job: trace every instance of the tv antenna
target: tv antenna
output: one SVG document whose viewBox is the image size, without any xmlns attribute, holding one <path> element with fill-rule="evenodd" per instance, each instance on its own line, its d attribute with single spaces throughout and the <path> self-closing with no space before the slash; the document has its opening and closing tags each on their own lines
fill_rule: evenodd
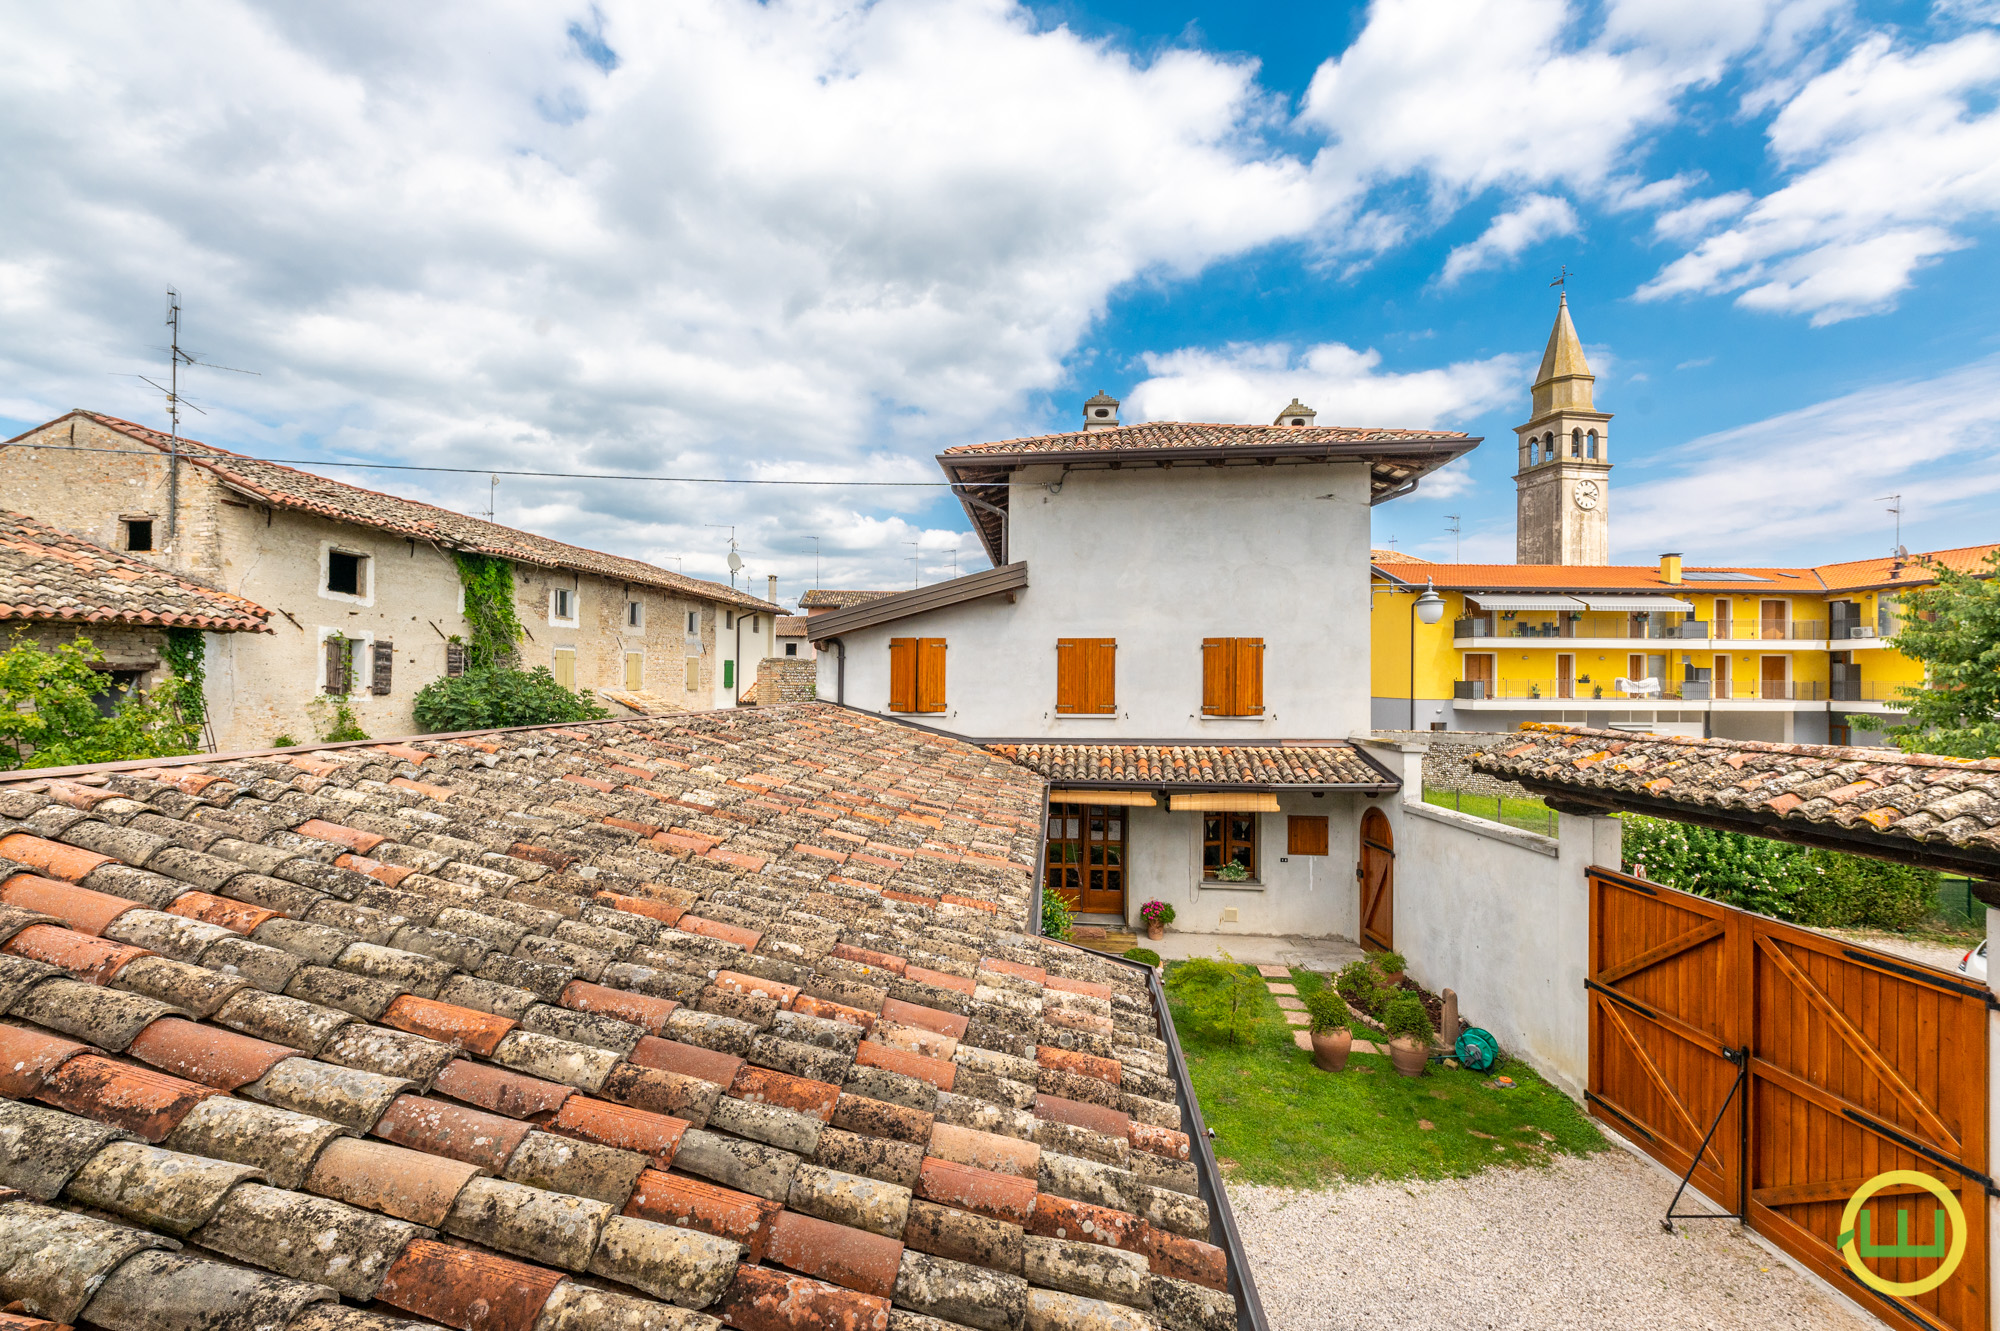
<svg viewBox="0 0 2000 1331">
<path fill-rule="evenodd" d="M 815 569 L 814 587 L 821 587 L 821 537 L 817 535 L 809 535 L 805 538 L 814 541 Z"/>
<path fill-rule="evenodd" d="M 487 521 L 494 521 L 496 516 L 497 485 L 499 484 L 499 475 L 490 475 L 489 494 L 489 503 L 485 515 Z"/>
<path fill-rule="evenodd" d="M 1460 556 L 1461 514 L 1449 514 L 1445 515 L 1451 520 L 1448 530 L 1454 537 L 1454 563 L 1459 562 Z"/>
<path fill-rule="evenodd" d="M 911 546 L 916 550 L 911 557 L 913 565 L 913 589 L 920 587 L 920 568 L 921 546 L 920 539 L 902 542 Z"/>
<path fill-rule="evenodd" d="M 1895 516 L 1895 550 L 1898 555 L 1902 555 L 1902 543 L 1900 537 L 1900 522 L 1903 510 L 1902 501 L 1903 497 L 1900 492 L 1889 496 L 1878 497 L 1877 502 L 1887 501 L 1889 506 L 1885 511 Z"/>
<path fill-rule="evenodd" d="M 734 524 L 704 524 L 705 527 L 716 529 L 727 529 L 730 533 L 729 552 L 727 558 L 731 588 L 735 588 L 736 575 L 743 567 L 743 561 L 738 550 L 735 532 L 736 528 Z"/>
<path fill-rule="evenodd" d="M 166 535 L 169 550 L 177 533 L 179 462 L 179 431 L 181 408 L 185 406 L 199 414 L 206 414 L 205 410 L 179 393 L 178 382 L 182 366 L 199 367 L 256 376 L 259 372 L 209 363 L 180 347 L 179 340 L 182 309 L 176 288 L 168 287 L 165 325 L 170 329 L 168 385 L 162 385 L 145 375 L 132 375 L 165 396 L 170 426 Z"/>
</svg>

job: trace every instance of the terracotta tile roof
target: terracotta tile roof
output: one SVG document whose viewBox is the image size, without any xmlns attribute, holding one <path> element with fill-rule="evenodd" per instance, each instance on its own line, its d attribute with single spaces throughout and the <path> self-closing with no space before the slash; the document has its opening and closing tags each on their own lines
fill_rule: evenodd
<svg viewBox="0 0 2000 1331">
<path fill-rule="evenodd" d="M 828 705 L 803 705 L 54 775 L 27 773 L 0 788 L 0 1180 L 0 1249 L 37 1255 L 0 1272 L 0 1298 L 49 1321 L 160 1331 L 255 1324 L 294 1331 L 386 1331 L 397 1314 L 468 1331 L 647 1326 L 699 1331 L 937 1331 L 944 1327 L 1222 1331 L 1237 1321 L 1225 1256 L 1197 1186 L 1158 1013 L 1133 969 L 1027 934 L 1044 790 L 1039 777 L 974 746 Z"/>
<path fill-rule="evenodd" d="M 2000 549 L 2000 544 L 1986 544 L 1911 555 L 1907 560 L 1888 557 L 1817 566 L 1816 571 L 1829 590 L 1842 591 L 1921 585 L 1935 580 L 1930 568 L 1940 565 L 1961 573 L 1990 573 L 1989 558 Z"/>
<path fill-rule="evenodd" d="M 1299 427 L 1263 425 L 1167 422 L 1163 421 L 957 446 L 944 450 L 940 457 L 977 457 L 983 454 L 1058 454 L 1067 452 L 1204 450 L 1227 449 L 1251 453 L 1275 447 L 1296 451 L 1325 446 L 1471 441 L 1465 433 L 1424 429 L 1319 426 Z"/>
<path fill-rule="evenodd" d="M 1524 726 L 1517 741 L 1471 758 L 1476 771 L 1519 781 L 1556 796 L 1572 792 L 1578 800 L 1663 813 L 1722 814 L 1735 821 L 1841 834 L 1857 850 L 1929 849 L 1958 851 L 1990 864 L 2000 864 L 2000 759 L 1964 760 L 1883 749 L 1657 736 L 1537 724 Z"/>
<path fill-rule="evenodd" d="M 1305 786 L 1361 785 L 1375 787 L 1395 786 L 1395 778 L 1372 764 L 1357 748 L 1342 741 L 1324 744 L 1264 746 L 1192 745 L 1165 743 L 1064 745 L 1024 743 L 988 745 L 993 751 L 1036 771 L 1057 785 L 1066 782 L 1129 782 L 1142 785 L 1182 785 L 1191 787 L 1300 785 Z"/>
<path fill-rule="evenodd" d="M 24 514 L 0 511 L 0 619 L 195 627 L 215 631 L 268 631 L 269 611 L 241 597 L 205 586 L 139 559 L 48 526 Z"/>
<path fill-rule="evenodd" d="M 1441 590 L 1489 591 L 1526 590 L 1563 590 L 1650 593 L 1676 595 L 1724 592 L 1820 593 L 1824 587 L 1811 568 L 1687 566 L 1686 572 L 1717 571 L 1741 573 L 1763 581 L 1703 581 L 1690 579 L 1674 585 L 1663 580 L 1656 565 L 1618 566 L 1426 563 L 1414 570 L 1400 569 L 1400 561 L 1373 560 L 1375 573 L 1388 579 L 1420 583 L 1427 579 Z"/>
<path fill-rule="evenodd" d="M 253 459 L 184 437 L 177 443 L 182 458 L 206 469 L 240 491 L 272 506 L 307 512 L 395 534 L 540 567 L 574 570 L 755 610 L 772 611 L 776 606 L 723 584 L 696 579 L 637 560 L 574 546 L 413 500 L 369 490 L 274 463 Z M 99 413 L 74 412 L 141 443 L 165 451 L 171 444 L 169 437 L 143 426 Z"/>
<path fill-rule="evenodd" d="M 889 591 L 868 590 L 811 589 L 802 594 L 799 601 L 800 606 L 807 609 L 826 608 L 841 608 L 859 604 L 893 594 Z"/>
<path fill-rule="evenodd" d="M 778 616 L 775 622 L 775 632 L 778 637 L 806 637 L 807 631 L 808 616 Z"/>
<path fill-rule="evenodd" d="M 1391 549 L 1373 548 L 1370 552 L 1371 562 L 1378 565 L 1385 564 L 1418 564 L 1427 565 L 1434 562 L 1415 555 Z"/>
</svg>

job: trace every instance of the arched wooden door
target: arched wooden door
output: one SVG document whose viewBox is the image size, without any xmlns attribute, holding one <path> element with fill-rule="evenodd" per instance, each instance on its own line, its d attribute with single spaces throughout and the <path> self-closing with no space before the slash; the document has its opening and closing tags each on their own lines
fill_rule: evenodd
<svg viewBox="0 0 2000 1331">
<path fill-rule="evenodd" d="M 1389 821 L 1380 809 L 1370 808 L 1365 812 L 1361 827 L 1361 857 L 1357 872 L 1360 888 L 1360 941 L 1365 950 L 1393 950 L 1393 867 L 1394 859 L 1393 836 Z"/>
</svg>

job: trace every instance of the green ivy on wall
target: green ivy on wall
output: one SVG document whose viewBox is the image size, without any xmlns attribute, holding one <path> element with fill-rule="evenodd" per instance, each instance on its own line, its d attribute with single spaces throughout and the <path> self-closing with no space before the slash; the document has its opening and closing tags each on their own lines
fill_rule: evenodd
<svg viewBox="0 0 2000 1331">
<path fill-rule="evenodd" d="M 510 561 L 483 555 L 454 552 L 465 599 L 464 615 L 471 633 L 466 652 L 467 670 L 516 665 L 518 643 L 525 631 L 516 614 L 513 568 Z"/>
<path fill-rule="evenodd" d="M 170 669 L 175 687 L 173 701 L 190 730 L 198 734 L 207 720 L 205 693 L 205 639 L 200 629 L 189 627 L 171 627 L 166 630 L 166 641 L 162 649 L 162 657 Z"/>
</svg>

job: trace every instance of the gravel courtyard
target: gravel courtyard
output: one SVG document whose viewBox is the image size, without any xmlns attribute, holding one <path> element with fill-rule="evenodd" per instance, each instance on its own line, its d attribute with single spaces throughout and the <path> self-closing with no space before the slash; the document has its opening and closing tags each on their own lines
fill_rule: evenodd
<svg viewBox="0 0 2000 1331">
<path fill-rule="evenodd" d="M 1546 1169 L 1496 1170 L 1470 1178 L 1437 1182 L 1375 1183 L 1317 1192 L 1251 1186 L 1231 1187 L 1229 1193 L 1272 1331 L 1346 1331 L 1350 1328 L 1450 1328 L 1471 1331 L 1566 1328 L 1841 1331 L 1881 1326 L 1856 1315 L 1725 1221 L 1698 1221 L 1669 1236 L 1659 1226 L 1674 1185 L 1651 1165 L 1613 1148 L 1586 1159 L 1559 1159 Z"/>
</svg>

